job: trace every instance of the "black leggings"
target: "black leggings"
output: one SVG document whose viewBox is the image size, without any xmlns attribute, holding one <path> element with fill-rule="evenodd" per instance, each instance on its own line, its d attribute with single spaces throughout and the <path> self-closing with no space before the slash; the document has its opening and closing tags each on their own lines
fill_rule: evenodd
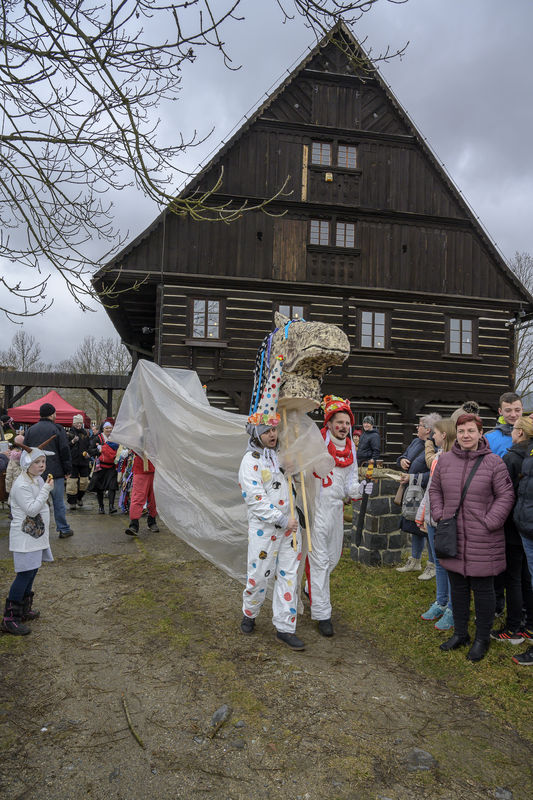
<svg viewBox="0 0 533 800">
<path fill-rule="evenodd" d="M 470 593 L 473 591 L 476 620 L 476 638 L 488 640 L 495 616 L 495 596 L 493 576 L 479 577 L 464 576 L 458 573 L 447 570 L 450 582 L 455 633 L 463 638 L 468 632 L 468 625 L 470 614 Z"/>
<path fill-rule="evenodd" d="M 37 567 L 36 569 L 16 573 L 16 577 L 11 586 L 8 596 L 9 600 L 18 604 L 22 604 L 25 596 L 29 595 L 31 591 L 34 579 L 38 571 Z"/>
</svg>

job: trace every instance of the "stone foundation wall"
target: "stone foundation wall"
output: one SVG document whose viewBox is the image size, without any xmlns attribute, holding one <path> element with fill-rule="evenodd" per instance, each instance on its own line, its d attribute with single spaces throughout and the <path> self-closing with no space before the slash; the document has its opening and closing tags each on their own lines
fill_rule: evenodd
<svg viewBox="0 0 533 800">
<path fill-rule="evenodd" d="M 374 490 L 368 501 L 361 543 L 359 547 L 355 546 L 354 541 L 361 501 L 353 502 L 353 511 L 352 534 L 350 545 L 351 557 L 355 560 L 368 565 L 389 565 L 401 563 L 402 553 L 408 542 L 409 535 L 399 529 L 400 521 L 400 507 L 393 503 L 393 499 L 399 486 L 398 482 L 390 478 L 378 476 L 374 482 Z"/>
</svg>

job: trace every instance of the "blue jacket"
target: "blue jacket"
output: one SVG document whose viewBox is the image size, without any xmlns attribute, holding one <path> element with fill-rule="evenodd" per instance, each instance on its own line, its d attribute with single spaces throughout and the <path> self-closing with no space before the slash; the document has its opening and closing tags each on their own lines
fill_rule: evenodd
<svg viewBox="0 0 533 800">
<path fill-rule="evenodd" d="M 512 438 L 511 434 L 512 426 L 504 423 L 505 424 L 499 424 L 491 431 L 486 434 L 486 438 L 493 453 L 503 457 L 512 445 Z"/>
</svg>

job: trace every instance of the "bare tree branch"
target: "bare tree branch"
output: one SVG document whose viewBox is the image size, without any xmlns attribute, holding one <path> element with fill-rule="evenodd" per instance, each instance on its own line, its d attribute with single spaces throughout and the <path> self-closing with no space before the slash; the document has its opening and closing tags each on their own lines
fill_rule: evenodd
<svg viewBox="0 0 533 800">
<path fill-rule="evenodd" d="M 519 317 L 515 329 L 515 357 L 516 379 L 516 390 L 519 394 L 524 396 L 533 390 L 533 326 L 531 321 L 521 323 Z M 511 268 L 517 277 L 529 292 L 533 294 L 533 258 L 529 253 L 517 251 L 510 263 Z"/>
</svg>

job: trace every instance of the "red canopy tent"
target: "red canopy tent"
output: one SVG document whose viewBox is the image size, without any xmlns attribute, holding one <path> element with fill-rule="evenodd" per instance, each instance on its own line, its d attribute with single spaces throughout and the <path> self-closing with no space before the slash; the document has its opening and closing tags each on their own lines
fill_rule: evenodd
<svg viewBox="0 0 533 800">
<path fill-rule="evenodd" d="M 8 409 L 8 413 L 15 422 L 24 423 L 33 423 L 38 422 L 40 418 L 39 409 L 45 403 L 50 403 L 56 408 L 56 423 L 68 426 L 72 426 L 72 419 L 75 414 L 82 414 L 84 421 L 84 427 L 90 428 L 90 420 L 85 412 L 72 406 L 56 391 L 52 390 L 43 397 L 28 404 Z"/>
</svg>

